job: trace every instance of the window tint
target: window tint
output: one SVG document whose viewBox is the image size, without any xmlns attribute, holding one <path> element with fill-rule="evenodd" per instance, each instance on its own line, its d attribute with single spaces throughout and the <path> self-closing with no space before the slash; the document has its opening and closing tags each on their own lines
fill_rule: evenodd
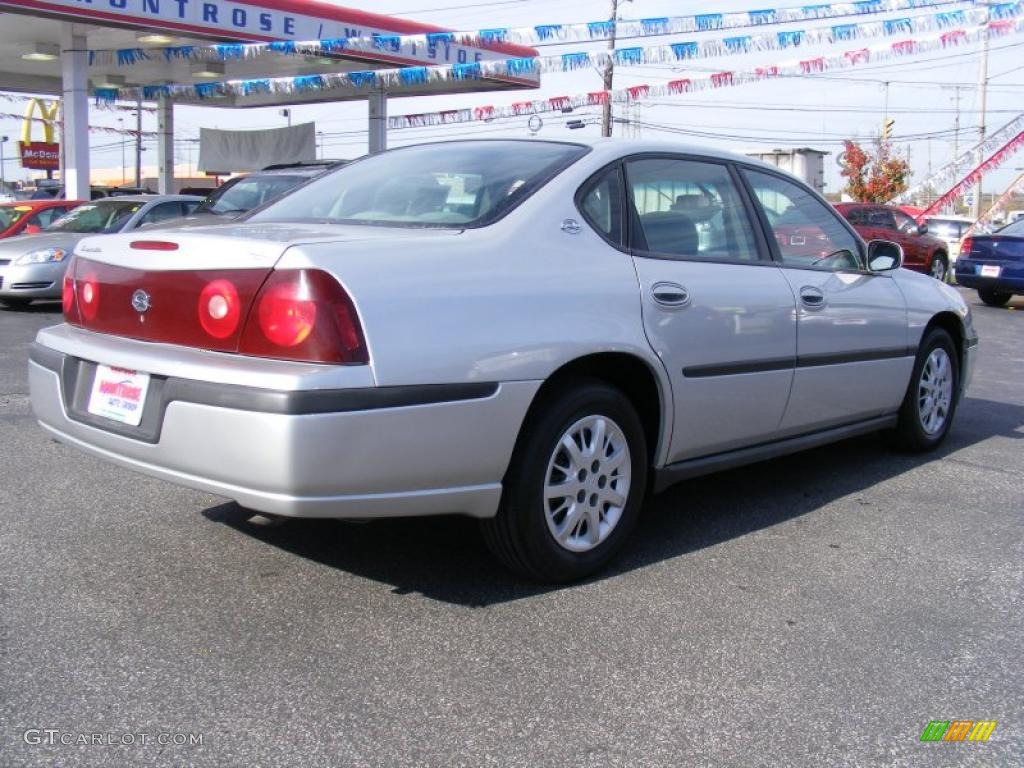
<svg viewBox="0 0 1024 768">
<path fill-rule="evenodd" d="M 589 184 L 584 193 L 580 202 L 580 207 L 585 219 L 608 240 L 616 245 L 621 245 L 623 241 L 622 225 L 623 219 L 623 210 L 621 174 L 618 166 L 604 172 L 598 179 Z"/>
<path fill-rule="evenodd" d="M 851 224 L 863 226 L 868 225 L 868 220 L 867 209 L 863 208 L 853 208 L 845 211 L 844 216 Z"/>
<path fill-rule="evenodd" d="M 869 210 L 868 222 L 870 226 L 896 230 L 897 226 L 892 212 L 885 209 L 877 208 Z"/>
<path fill-rule="evenodd" d="M 632 160 L 626 167 L 628 186 L 643 241 L 632 244 L 655 254 L 684 258 L 732 261 L 757 261 L 759 257 L 753 230 L 738 191 L 726 166 L 712 163 L 662 158 Z"/>
<path fill-rule="evenodd" d="M 750 184 L 770 223 L 783 263 L 788 266 L 809 267 L 825 269 L 861 269 L 859 242 L 841 223 L 834 211 L 801 186 L 775 175 L 745 169 L 743 172 Z"/>
<path fill-rule="evenodd" d="M 177 201 L 162 203 L 154 206 L 141 217 L 138 226 L 160 222 L 180 217 L 182 214 L 180 205 Z"/>
</svg>

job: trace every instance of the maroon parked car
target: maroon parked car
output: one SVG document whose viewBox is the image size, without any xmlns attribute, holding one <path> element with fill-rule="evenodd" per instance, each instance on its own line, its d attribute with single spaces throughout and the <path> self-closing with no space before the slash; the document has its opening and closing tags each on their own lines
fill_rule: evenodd
<svg viewBox="0 0 1024 768">
<path fill-rule="evenodd" d="M 840 203 L 834 207 L 850 222 L 865 241 L 886 240 L 898 243 L 904 249 L 904 267 L 928 274 L 943 282 L 947 281 L 949 270 L 948 246 L 943 240 L 928 235 L 927 225 L 918 223 L 908 214 L 896 207 L 864 203 Z"/>
</svg>

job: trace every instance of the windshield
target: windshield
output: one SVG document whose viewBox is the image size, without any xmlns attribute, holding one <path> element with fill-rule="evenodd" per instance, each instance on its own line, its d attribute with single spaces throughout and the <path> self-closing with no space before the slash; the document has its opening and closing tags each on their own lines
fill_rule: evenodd
<svg viewBox="0 0 1024 768">
<path fill-rule="evenodd" d="M 276 175 L 270 176 L 262 176 L 256 175 L 242 178 L 224 185 L 196 210 L 198 212 L 222 215 L 233 213 L 244 213 L 275 199 L 307 179 L 307 176 Z"/>
<path fill-rule="evenodd" d="M 119 201 L 108 199 L 79 206 L 46 227 L 46 231 L 57 231 L 81 233 L 111 233 L 119 231 L 133 214 L 142 207 L 144 203 L 129 201 Z"/>
<path fill-rule="evenodd" d="M 368 157 L 323 176 L 250 217 L 248 221 L 319 221 L 374 225 L 459 228 L 490 224 L 519 204 L 554 175 L 589 151 L 581 145 L 522 140 L 518 141 L 469 141 L 411 146 Z"/>
<path fill-rule="evenodd" d="M 24 216 L 31 208 L 20 206 L 4 206 L 0 208 L 0 232 L 8 228 Z"/>
</svg>

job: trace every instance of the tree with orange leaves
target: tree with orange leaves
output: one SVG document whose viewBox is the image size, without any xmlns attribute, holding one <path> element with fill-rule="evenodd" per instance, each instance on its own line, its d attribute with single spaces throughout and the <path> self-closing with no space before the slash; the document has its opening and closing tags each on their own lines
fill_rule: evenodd
<svg viewBox="0 0 1024 768">
<path fill-rule="evenodd" d="M 841 175 L 848 180 L 844 192 L 857 202 L 886 203 L 907 189 L 911 171 L 906 159 L 894 153 L 889 143 L 880 139 L 875 141 L 875 152 L 871 153 L 852 140 L 844 141 L 845 152 L 840 156 Z"/>
</svg>

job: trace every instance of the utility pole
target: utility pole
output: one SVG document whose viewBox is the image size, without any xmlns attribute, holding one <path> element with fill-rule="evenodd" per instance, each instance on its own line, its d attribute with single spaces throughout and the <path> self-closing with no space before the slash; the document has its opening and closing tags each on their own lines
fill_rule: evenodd
<svg viewBox="0 0 1024 768">
<path fill-rule="evenodd" d="M 979 76 L 979 111 L 980 115 L 979 128 L 979 144 L 983 144 L 986 138 L 986 125 L 989 45 L 989 34 L 991 18 L 991 3 L 985 2 L 986 18 L 982 40 L 981 58 Z M 972 209 L 972 217 L 976 220 L 980 217 L 982 210 L 983 177 L 979 176 L 978 182 L 974 193 Z M 979 146 L 978 155 L 978 166 L 984 161 L 984 149 Z"/>
<path fill-rule="evenodd" d="M 5 135 L 0 138 L 0 196 L 5 194 L 4 163 L 4 146 L 9 139 L 10 138 Z"/>
<path fill-rule="evenodd" d="M 142 98 L 140 94 L 137 102 L 136 121 L 135 171 L 135 185 L 137 188 L 142 186 L 142 172 L 141 168 L 142 146 Z"/>
<path fill-rule="evenodd" d="M 617 33 L 618 7 L 620 0 L 611 0 L 610 21 L 612 25 L 607 47 L 609 52 L 608 60 L 603 71 L 603 87 L 608 99 L 602 108 L 602 136 L 609 138 L 612 134 L 612 113 L 611 92 L 613 87 L 614 67 L 614 51 Z"/>
<path fill-rule="evenodd" d="M 124 119 L 119 117 L 117 121 L 119 125 L 120 134 L 122 170 L 122 185 L 126 184 L 126 172 L 125 165 L 126 167 L 125 147 Z"/>
</svg>

